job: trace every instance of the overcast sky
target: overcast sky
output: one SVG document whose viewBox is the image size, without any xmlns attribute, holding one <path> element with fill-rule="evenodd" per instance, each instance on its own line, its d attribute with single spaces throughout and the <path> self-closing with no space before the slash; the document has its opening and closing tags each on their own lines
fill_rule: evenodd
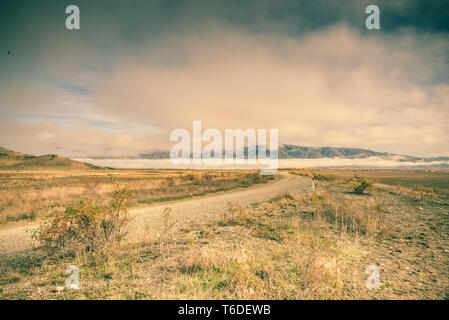
<svg viewBox="0 0 449 320">
<path fill-rule="evenodd" d="M 292 1 L 171 1 L 133 0 L 111 1 L 42 1 L 25 1 L 1 1 L 0 9 L 0 146 L 32 154 L 54 153 L 75 157 L 94 155 L 122 155 L 170 149 L 169 132 L 179 127 L 191 130 L 193 120 L 201 120 L 204 128 L 279 129 L 279 142 L 315 146 L 348 146 L 418 156 L 449 155 L 449 1 L 334 1 L 330 0 Z M 81 30 L 70 31 L 65 28 L 65 6 L 77 3 L 81 12 Z M 381 30 L 367 31 L 365 25 L 367 4 L 379 5 Z"/>
</svg>

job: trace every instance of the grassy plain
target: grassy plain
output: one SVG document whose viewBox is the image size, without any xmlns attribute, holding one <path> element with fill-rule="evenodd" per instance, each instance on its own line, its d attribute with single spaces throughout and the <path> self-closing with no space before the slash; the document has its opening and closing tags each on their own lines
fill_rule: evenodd
<svg viewBox="0 0 449 320">
<path fill-rule="evenodd" d="M 371 170 L 357 170 L 359 169 L 345 170 L 318 170 L 318 172 L 326 176 L 336 178 L 365 178 L 378 183 L 392 185 L 409 188 L 413 190 L 422 190 L 432 192 L 441 192 L 449 194 L 449 170 L 389 170 L 385 169 Z M 306 169 L 300 172 L 307 172 L 311 171 Z"/>
<path fill-rule="evenodd" d="M 0 224 L 11 222 L 37 220 L 65 210 L 66 204 L 84 197 L 97 197 L 105 199 L 110 198 L 114 188 L 109 175 L 114 175 L 119 183 L 127 186 L 133 190 L 132 206 L 144 205 L 164 201 L 175 200 L 198 196 L 245 187 L 258 183 L 270 181 L 273 177 L 260 175 L 255 171 L 217 171 L 169 170 L 58 170 L 40 169 L 42 170 L 0 170 Z"/>
<path fill-rule="evenodd" d="M 72 257 L 49 258 L 36 251 L 32 254 L 0 257 L 0 297 L 4 299 L 236 299 L 449 299 L 449 198 L 441 187 L 441 176 L 446 176 L 448 172 L 412 173 L 394 172 L 331 170 L 291 170 L 290 173 L 317 177 L 317 193 L 284 193 L 265 203 L 257 203 L 244 207 L 237 203 L 230 203 L 226 210 L 218 213 L 215 221 L 195 221 L 176 232 L 169 231 L 158 234 L 148 234 L 148 238 L 138 243 L 126 244 L 115 248 L 108 256 L 100 257 L 87 253 Z M 199 185 L 187 183 L 189 174 L 206 175 L 214 172 L 164 172 L 147 170 L 125 172 L 121 178 L 123 182 L 141 184 L 143 177 L 154 177 L 155 185 L 167 187 L 169 179 L 186 182 L 185 190 L 198 192 Z M 79 266 L 82 276 L 81 289 L 73 291 L 64 290 L 65 268 L 69 263 Z M 378 184 L 364 195 L 353 194 L 353 186 L 360 177 L 372 179 L 398 179 L 404 183 L 397 185 L 396 180 L 389 180 L 391 185 Z M 380 269 L 380 288 L 371 290 L 366 289 L 366 267 L 373 264 Z M 245 176 L 234 176 L 217 172 L 218 176 L 228 183 L 239 181 Z M 133 173 L 139 178 L 135 180 L 129 176 Z M 84 176 L 78 176 L 80 186 Z M 427 188 L 416 187 L 425 183 Z M 170 224 L 169 211 L 166 220 Z M 178 178 L 181 173 L 187 178 Z"/>
</svg>

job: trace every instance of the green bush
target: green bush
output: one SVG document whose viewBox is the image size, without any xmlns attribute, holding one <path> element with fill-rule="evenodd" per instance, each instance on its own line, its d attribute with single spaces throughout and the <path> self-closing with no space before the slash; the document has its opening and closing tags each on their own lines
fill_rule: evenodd
<svg viewBox="0 0 449 320">
<path fill-rule="evenodd" d="M 64 255 L 69 254 L 76 255 L 82 252 L 91 252 L 102 255 L 106 253 L 112 247 L 120 242 L 126 234 L 126 227 L 129 221 L 127 207 L 131 197 L 131 191 L 126 187 L 120 187 L 117 183 L 114 176 L 112 179 L 116 190 L 112 193 L 112 202 L 105 204 L 99 200 L 95 200 L 84 198 L 71 204 L 66 208 L 65 212 L 55 217 L 50 223 L 42 225 L 32 236 L 38 241 L 41 249 L 45 251 L 47 255 L 52 254 Z"/>
<path fill-rule="evenodd" d="M 365 180 L 367 179 L 362 179 L 359 183 L 355 184 L 353 188 L 354 193 L 359 194 L 364 194 L 364 192 L 372 186 L 372 182 Z"/>
</svg>

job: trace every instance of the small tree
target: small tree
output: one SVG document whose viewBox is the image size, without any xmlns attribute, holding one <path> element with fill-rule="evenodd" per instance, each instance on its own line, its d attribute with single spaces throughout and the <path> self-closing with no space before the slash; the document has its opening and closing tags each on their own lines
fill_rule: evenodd
<svg viewBox="0 0 449 320">
<path fill-rule="evenodd" d="M 367 179 L 362 179 L 359 183 L 355 184 L 353 188 L 354 193 L 359 194 L 364 194 L 364 192 L 372 186 L 372 182 L 365 180 Z"/>
</svg>

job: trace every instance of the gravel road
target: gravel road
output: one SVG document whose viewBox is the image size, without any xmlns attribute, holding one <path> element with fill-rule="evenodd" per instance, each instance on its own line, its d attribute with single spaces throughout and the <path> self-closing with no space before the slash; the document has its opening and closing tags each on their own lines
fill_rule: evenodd
<svg viewBox="0 0 449 320">
<path fill-rule="evenodd" d="M 162 211 L 166 208 L 171 208 L 171 216 L 177 223 L 178 228 L 193 221 L 205 220 L 217 218 L 222 211 L 227 208 L 227 203 L 230 201 L 236 202 L 244 206 L 255 203 L 269 200 L 281 193 L 286 192 L 296 192 L 307 191 L 311 189 L 311 183 L 309 178 L 289 174 L 281 173 L 281 179 L 271 183 L 256 185 L 246 189 L 241 189 L 206 197 L 184 200 L 168 203 L 163 203 L 152 206 L 130 210 L 130 213 L 134 218 L 130 224 L 129 229 L 130 240 L 137 240 L 150 232 L 152 228 L 159 225 Z M 33 243 L 30 232 L 39 226 L 35 224 L 31 225 L 9 228 L 4 228 L 0 229 L 0 254 L 9 254 L 32 249 Z"/>
</svg>

